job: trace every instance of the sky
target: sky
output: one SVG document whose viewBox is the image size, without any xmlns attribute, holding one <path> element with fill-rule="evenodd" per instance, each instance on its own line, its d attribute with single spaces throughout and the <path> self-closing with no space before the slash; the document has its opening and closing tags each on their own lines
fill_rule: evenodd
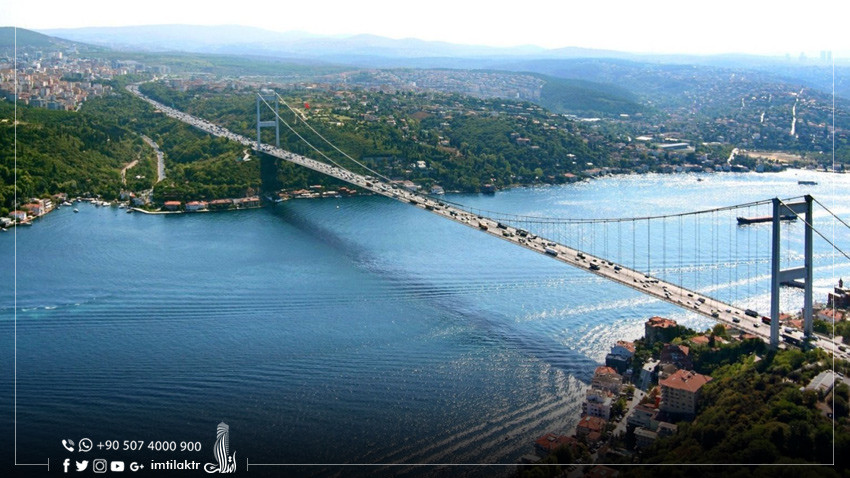
<svg viewBox="0 0 850 478">
<path fill-rule="evenodd" d="M 34 29 L 171 24 L 254 26 L 276 31 L 302 31 L 318 34 L 341 35 L 367 33 L 393 38 L 415 38 L 463 44 L 499 46 L 537 45 L 545 48 L 580 47 L 647 53 L 686 53 L 693 54 L 746 53 L 776 55 L 818 54 L 821 50 L 833 50 L 836 56 L 850 56 L 850 37 L 838 34 L 838 19 L 847 17 L 850 7 L 845 0 L 809 0 L 802 2 L 735 0 L 645 0 L 641 1 L 603 0 L 523 0 L 501 1 L 427 0 L 414 1 L 394 0 L 278 0 L 274 2 L 257 0 L 222 1 L 146 0 L 139 3 L 117 0 L 5 0 L 0 7 L 0 25 Z"/>
</svg>

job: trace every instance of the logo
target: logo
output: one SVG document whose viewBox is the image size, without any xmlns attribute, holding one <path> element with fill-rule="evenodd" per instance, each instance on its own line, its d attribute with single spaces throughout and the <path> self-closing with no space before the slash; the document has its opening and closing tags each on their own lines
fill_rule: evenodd
<svg viewBox="0 0 850 478">
<path fill-rule="evenodd" d="M 76 464 L 76 471 L 78 472 L 82 472 L 86 470 L 89 463 L 89 461 L 88 460 L 84 460 L 81 462 L 77 461 Z"/>
<path fill-rule="evenodd" d="M 63 463 L 64 471 L 64 473 L 68 473 L 68 469 L 70 464 L 70 459 L 68 459 L 66 458 Z"/>
<path fill-rule="evenodd" d="M 94 473 L 106 473 L 107 469 L 107 461 L 104 459 L 97 459 L 92 462 L 92 469 Z"/>
<path fill-rule="evenodd" d="M 218 424 L 214 449 L 214 455 L 217 463 L 209 463 L 205 464 L 204 469 L 207 473 L 232 473 L 236 471 L 235 452 L 231 455 L 229 453 L 229 426 L 223 422 Z"/>
<path fill-rule="evenodd" d="M 61 442 L 63 447 L 69 452 L 74 452 L 74 444 L 73 440 L 69 439 L 67 440 L 63 439 Z"/>
<path fill-rule="evenodd" d="M 86 453 L 90 451 L 93 447 L 93 444 L 90 438 L 84 438 L 79 441 L 79 451 L 82 453 Z"/>
<path fill-rule="evenodd" d="M 110 471 L 115 472 L 123 472 L 125 469 L 125 465 L 123 461 L 112 461 L 110 464 Z"/>
</svg>

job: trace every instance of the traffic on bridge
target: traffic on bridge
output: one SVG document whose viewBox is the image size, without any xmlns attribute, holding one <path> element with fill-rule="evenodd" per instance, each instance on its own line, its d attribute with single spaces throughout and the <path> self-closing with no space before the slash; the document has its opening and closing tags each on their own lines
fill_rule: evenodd
<svg viewBox="0 0 850 478">
<path fill-rule="evenodd" d="M 215 136 L 222 137 L 238 142 L 255 150 L 327 175 L 380 195 L 408 204 L 514 244 L 637 290 L 648 295 L 748 332 L 770 343 L 770 319 L 754 311 L 738 307 L 628 267 L 536 235 L 529 231 L 468 211 L 457 205 L 432 197 L 416 193 L 376 177 L 358 174 L 341 167 L 318 161 L 271 145 L 259 144 L 251 139 L 204 120 L 166 106 L 142 94 L 136 85 L 129 85 L 126 89 L 171 117 L 189 124 Z M 839 350 L 837 344 L 813 334 L 816 345 L 843 358 L 850 358 L 848 354 Z M 804 336 L 797 330 L 801 342 Z"/>
</svg>

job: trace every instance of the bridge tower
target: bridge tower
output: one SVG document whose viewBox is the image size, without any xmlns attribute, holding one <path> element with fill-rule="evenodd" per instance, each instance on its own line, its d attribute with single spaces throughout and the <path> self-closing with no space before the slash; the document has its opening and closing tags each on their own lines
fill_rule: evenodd
<svg viewBox="0 0 850 478">
<path fill-rule="evenodd" d="M 803 202 L 784 204 L 777 198 L 773 199 L 771 272 L 770 343 L 771 347 L 776 348 L 779 343 L 779 302 L 780 286 L 785 283 L 804 288 L 804 304 L 803 308 L 804 326 L 804 332 L 807 338 L 812 335 L 813 317 L 813 259 L 813 225 L 812 196 L 806 195 Z M 782 217 L 790 215 L 795 217 L 805 215 L 804 248 L 804 266 L 782 270 L 780 266 L 780 221 Z M 802 283 L 796 280 L 803 279 Z"/>
<path fill-rule="evenodd" d="M 278 118 L 279 114 L 279 103 L 277 95 L 275 95 L 267 90 L 261 90 L 256 99 L 256 105 L 257 141 L 256 148 L 259 150 L 261 143 L 261 128 L 268 127 L 274 127 L 275 129 L 276 147 L 280 147 L 280 131 Z M 273 121 L 263 121 L 261 115 L 261 104 L 269 103 L 273 100 L 274 102 L 274 109 L 275 117 Z"/>
<path fill-rule="evenodd" d="M 261 90 L 258 94 L 256 100 L 257 115 L 256 119 L 257 125 L 257 139 L 256 148 L 259 152 L 262 143 L 261 134 L 261 129 L 267 127 L 275 127 L 275 146 L 279 148 L 280 144 L 279 99 L 272 91 L 266 90 Z M 278 179 L 278 170 L 279 166 L 278 159 L 274 156 L 266 154 L 259 154 L 261 166 L 261 172 L 262 192 L 272 192 L 280 189 L 280 183 Z M 274 101 L 274 120 L 263 121 L 261 113 L 267 103 L 271 107 L 271 101 Z"/>
</svg>

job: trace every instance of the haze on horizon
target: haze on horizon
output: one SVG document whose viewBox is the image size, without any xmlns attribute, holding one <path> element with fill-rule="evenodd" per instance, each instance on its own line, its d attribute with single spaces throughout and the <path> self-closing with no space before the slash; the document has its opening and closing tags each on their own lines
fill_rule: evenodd
<svg viewBox="0 0 850 478">
<path fill-rule="evenodd" d="M 243 0 L 239 2 L 213 2 L 153 0 L 124 4 L 119 12 L 113 0 L 42 0 L 36 9 L 26 2 L 12 0 L 0 6 L 0 24 L 35 30 L 112 26 L 187 24 L 192 25 L 243 25 L 281 32 L 293 31 L 339 36 L 370 34 L 397 39 L 410 38 L 459 44 L 501 47 L 532 45 L 549 49 L 576 47 L 656 54 L 710 54 L 733 53 L 768 55 L 814 55 L 823 50 L 832 50 L 835 57 L 850 57 L 850 41 L 838 34 L 836 27 L 841 2 L 826 0 L 813 0 L 791 9 L 775 2 L 723 0 L 708 2 L 685 2 L 670 0 L 647 0 L 643 2 L 604 0 L 593 2 L 530 0 L 508 4 L 438 0 L 415 4 L 386 0 L 317 0 L 273 3 L 262 0 Z"/>
</svg>

